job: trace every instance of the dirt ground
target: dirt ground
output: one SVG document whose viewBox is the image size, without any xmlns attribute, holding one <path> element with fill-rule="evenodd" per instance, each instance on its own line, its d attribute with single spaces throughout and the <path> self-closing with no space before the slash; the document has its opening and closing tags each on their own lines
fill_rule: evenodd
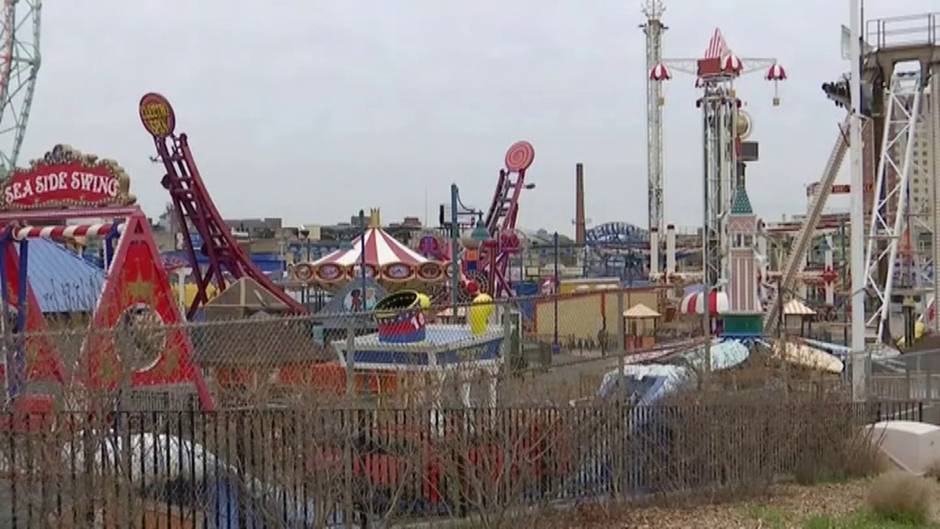
<svg viewBox="0 0 940 529">
<path fill-rule="evenodd" d="M 697 529 L 709 528 L 732 529 L 801 529 L 808 517 L 819 514 L 843 516 L 863 508 L 870 480 L 858 480 L 853 482 L 809 486 L 787 485 L 777 487 L 768 495 L 747 500 L 697 505 L 691 503 L 666 507 L 599 507 L 583 508 L 565 524 L 569 527 L 585 529 Z"/>
</svg>

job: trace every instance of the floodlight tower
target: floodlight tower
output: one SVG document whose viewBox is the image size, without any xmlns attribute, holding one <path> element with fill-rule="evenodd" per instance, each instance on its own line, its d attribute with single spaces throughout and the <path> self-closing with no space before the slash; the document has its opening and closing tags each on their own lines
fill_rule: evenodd
<svg viewBox="0 0 940 529">
<path fill-rule="evenodd" d="M 648 233 L 664 233 L 663 215 L 664 201 L 663 193 L 662 104 L 662 84 L 651 80 L 647 83 L 647 128 L 648 146 L 647 159 L 648 181 Z M 647 19 L 645 24 L 640 25 L 646 36 L 646 63 L 647 71 L 652 71 L 654 67 L 662 62 L 662 34 L 668 28 L 662 23 L 661 18 L 665 8 L 661 0 L 647 0 L 642 10 Z M 659 252 L 658 243 L 654 249 L 651 243 L 651 264 L 660 262 L 652 255 Z M 660 271 L 651 269 L 649 274 L 655 274 Z"/>
</svg>

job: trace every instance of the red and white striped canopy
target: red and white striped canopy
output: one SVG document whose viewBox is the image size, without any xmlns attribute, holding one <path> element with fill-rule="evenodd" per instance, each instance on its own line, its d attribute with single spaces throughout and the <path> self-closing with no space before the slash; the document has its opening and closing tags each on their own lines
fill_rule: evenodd
<svg viewBox="0 0 940 529">
<path fill-rule="evenodd" d="M 710 40 L 705 52 L 704 58 L 708 59 L 723 58 L 730 52 L 719 28 L 716 28 Z"/>
<path fill-rule="evenodd" d="M 672 76 L 669 70 L 666 65 L 662 63 L 658 63 L 650 70 L 649 74 L 649 78 L 654 81 L 659 81 L 670 80 Z"/>
<path fill-rule="evenodd" d="M 365 235 L 365 263 L 380 269 L 386 265 L 397 263 L 401 263 L 415 267 L 429 261 L 397 240 L 380 228 L 367 228 Z M 357 265 L 361 262 L 362 238 L 357 236 L 352 242 L 352 249 L 341 249 L 333 252 L 312 263 L 314 267 L 325 264 L 332 264 L 343 266 Z"/>
<path fill-rule="evenodd" d="M 743 64 L 740 58 L 733 54 L 734 53 L 730 53 L 722 60 L 722 69 L 726 72 L 736 73 L 734 74 L 740 73 L 743 69 Z"/>
<path fill-rule="evenodd" d="M 774 81 L 781 81 L 787 79 L 787 75 L 785 70 L 779 63 L 775 63 L 770 66 L 765 77 L 767 80 Z"/>
<path fill-rule="evenodd" d="M 686 295 L 681 301 L 679 309 L 680 313 L 685 314 L 703 314 L 704 307 L 702 302 L 703 296 L 703 292 L 694 292 Z M 726 293 L 719 291 L 711 291 L 709 298 L 709 306 L 710 314 L 715 315 L 723 314 L 727 312 L 729 308 L 729 301 Z"/>
<path fill-rule="evenodd" d="M 16 228 L 13 232 L 13 238 L 16 240 L 21 240 L 29 238 L 38 238 L 58 240 L 67 239 L 73 239 L 78 237 L 95 238 L 104 238 L 116 227 L 119 231 L 123 226 L 122 224 L 102 223 L 95 224 L 56 225 L 52 226 L 27 226 Z"/>
</svg>

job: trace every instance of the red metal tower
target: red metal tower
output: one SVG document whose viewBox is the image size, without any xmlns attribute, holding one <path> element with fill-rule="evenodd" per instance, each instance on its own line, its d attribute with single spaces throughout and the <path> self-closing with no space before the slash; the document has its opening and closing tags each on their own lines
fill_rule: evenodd
<svg viewBox="0 0 940 529">
<path fill-rule="evenodd" d="M 226 272 L 235 280 L 245 277 L 253 279 L 298 313 L 306 312 L 304 307 L 278 287 L 253 264 L 247 254 L 236 242 L 210 197 L 194 161 L 185 132 L 175 135 L 175 115 L 171 106 L 165 97 L 156 93 L 148 93 L 142 97 L 139 107 L 140 116 L 144 126 L 153 137 L 158 154 L 167 172 L 160 183 L 170 192 L 197 287 L 197 293 L 187 312 L 187 318 L 192 318 L 198 309 L 208 301 L 207 287 L 213 282 L 220 291 L 226 288 Z M 205 269 L 200 268 L 191 238 L 192 230 L 196 231 L 203 241 L 202 247 L 197 250 L 207 258 L 208 263 Z"/>
<path fill-rule="evenodd" d="M 498 183 L 491 206 L 484 221 L 494 244 L 486 251 L 494 253 L 483 261 L 483 269 L 487 274 L 495 296 L 509 295 L 513 292 L 506 275 L 509 263 L 509 256 L 519 250 L 519 242 L 515 229 L 519 206 L 519 199 L 523 189 L 533 187 L 525 185 L 525 172 L 534 160 L 534 148 L 528 141 L 519 141 L 511 146 L 505 156 L 505 169 L 500 170 Z"/>
</svg>

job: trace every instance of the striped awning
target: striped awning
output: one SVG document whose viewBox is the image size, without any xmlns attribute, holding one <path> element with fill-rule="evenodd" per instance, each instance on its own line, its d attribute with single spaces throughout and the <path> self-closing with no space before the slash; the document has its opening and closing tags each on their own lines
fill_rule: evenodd
<svg viewBox="0 0 940 529">
<path fill-rule="evenodd" d="M 703 292 L 695 292 L 686 295 L 682 300 L 679 309 L 681 314 L 703 314 L 704 309 L 703 298 Z M 726 293 L 719 291 L 711 291 L 709 298 L 709 306 L 710 314 L 715 315 L 723 314 L 727 312 L 729 308 L 729 301 Z"/>
<path fill-rule="evenodd" d="M 792 299 L 784 305 L 783 309 L 784 315 L 790 315 L 811 316 L 816 314 L 816 311 L 808 307 L 797 299 Z"/>
</svg>

